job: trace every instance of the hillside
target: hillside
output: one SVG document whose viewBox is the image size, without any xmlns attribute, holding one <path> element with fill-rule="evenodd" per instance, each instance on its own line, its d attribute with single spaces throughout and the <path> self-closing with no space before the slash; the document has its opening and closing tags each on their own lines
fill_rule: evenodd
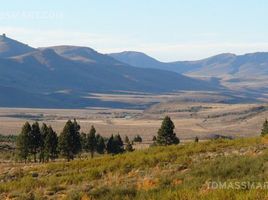
<svg viewBox="0 0 268 200">
<path fill-rule="evenodd" d="M 161 69 L 168 70 L 184 74 L 189 74 L 199 76 L 224 77 L 227 75 L 248 76 L 252 76 L 252 73 L 256 75 L 267 75 L 268 73 L 267 69 L 268 63 L 268 53 L 264 52 L 260 52 L 247 54 L 243 55 L 238 55 L 227 53 L 217 55 L 207 58 L 199 60 L 193 61 L 162 62 L 155 59 L 141 52 L 126 51 L 128 52 L 125 52 L 108 54 L 112 57 L 120 61 L 137 67 Z"/>
<path fill-rule="evenodd" d="M 183 61 L 171 62 L 167 63 L 159 61 L 143 53 L 139 52 L 133 52 L 129 51 L 129 52 L 114 53 L 109 55 L 122 62 L 138 67 L 148 68 L 163 69 L 175 72 L 186 75 L 191 77 L 204 79 L 213 77 L 218 79 L 222 85 L 232 90 L 237 90 L 241 92 L 251 92 L 253 91 L 257 93 L 257 96 L 267 91 L 267 87 L 268 65 L 268 52 L 263 52 L 251 53 L 243 55 L 238 55 L 227 53 L 221 54 L 204 59 L 193 61 Z"/>
<path fill-rule="evenodd" d="M 10 39 L 5 36 L 0 36 L 0 40 L 11 41 L 6 43 L 9 49 L 8 54 L 4 54 L 0 60 L 0 88 L 8 87 L 13 89 L 10 92 L 18 90 L 16 95 L 11 94 L 4 97 L 7 99 L 13 95 L 18 97 L 24 91 L 40 97 L 44 100 L 40 102 L 33 98 L 31 102 L 33 106 L 60 108 L 82 108 L 94 105 L 101 106 L 109 105 L 113 107 L 113 102 L 108 102 L 94 101 L 89 98 L 91 92 L 112 93 L 121 91 L 134 92 L 163 93 L 168 92 L 174 92 L 180 90 L 202 91 L 219 89 L 221 86 L 213 84 L 209 81 L 204 81 L 191 78 L 168 71 L 156 69 L 144 69 L 131 66 L 120 62 L 106 55 L 97 52 L 92 49 L 86 47 L 62 46 L 34 49 L 14 40 Z M 10 103 L 10 107 L 17 106 L 24 107 L 29 105 L 22 102 L 15 104 Z M 16 51 L 22 49 L 23 46 L 25 51 Z M 0 104 L 0 106 L 5 106 L 5 104 Z M 17 55 L 20 52 L 24 54 Z M 130 102 L 127 106 L 131 106 Z M 0 90 L 0 93 L 5 92 Z"/>
<path fill-rule="evenodd" d="M 20 42 L 7 37 L 5 34 L 4 34 L 0 36 L 0 58 L 6 57 L 10 57 L 27 53 L 34 51 L 35 49 L 27 45 Z"/>
<path fill-rule="evenodd" d="M 189 200 L 202 199 L 206 200 L 225 199 L 265 199 L 267 196 L 267 187 L 265 190 L 265 181 L 267 178 L 267 138 L 258 138 L 239 139 L 233 140 L 218 140 L 195 143 L 193 142 L 176 146 L 162 147 L 155 147 L 115 156 L 101 156 L 91 159 L 78 159 L 67 163 L 62 161 L 46 164 L 21 164 L 1 163 L 0 182 L 0 195 L 1 199 L 27 199 L 28 196 L 34 199 L 138 199 L 185 199 Z"/>
<path fill-rule="evenodd" d="M 238 103 L 244 102 L 246 98 L 248 102 L 261 102 L 266 101 L 265 91 L 268 91 L 267 85 L 268 83 L 267 74 L 268 58 L 267 53 L 257 53 L 238 56 L 233 54 L 222 54 L 205 59 L 196 61 L 188 61 L 165 63 L 159 61 L 140 52 L 127 52 L 105 55 L 87 47 L 65 45 L 61 46 L 45 47 L 36 49 L 17 41 L 2 35 L 0 39 L 0 93 L 5 95 L 0 102 L 0 106 L 17 107 L 28 107 L 28 106 L 44 108 L 75 108 L 98 107 L 135 108 L 140 106 L 145 107 L 148 105 L 138 105 L 132 102 L 128 102 L 120 103 L 112 101 L 104 101 L 91 98 L 93 93 L 137 93 L 158 94 L 175 93 L 179 91 L 215 91 L 227 97 L 231 96 L 235 96 L 235 102 Z M 21 99 L 21 101 L 14 102 L 14 99 Z M 10 89 L 7 94 L 6 88 Z"/>
<path fill-rule="evenodd" d="M 204 60 L 196 61 L 187 61 L 167 62 L 162 62 L 150 56 L 145 54 L 146 53 L 131 51 L 126 51 L 124 52 L 115 53 L 107 54 L 110 56 L 124 63 L 137 67 L 146 68 L 159 69 L 173 71 L 181 74 L 196 70 L 201 68 L 202 66 L 202 61 Z"/>
<path fill-rule="evenodd" d="M 153 58 L 145 54 L 146 53 L 131 51 L 126 51 L 119 53 L 115 53 L 107 54 L 117 60 L 130 65 L 138 67 L 147 68 L 151 68 L 167 70 L 171 70 L 171 66 L 167 63 L 164 63 Z M 174 70 L 176 70 L 175 68 Z"/>
<path fill-rule="evenodd" d="M 113 65 L 123 65 L 121 62 L 103 54 L 98 53 L 98 52 L 91 48 L 87 47 L 75 46 L 70 46 L 67 45 L 63 46 L 56 46 L 52 47 L 42 48 L 40 49 L 51 49 L 55 51 L 58 54 L 66 58 L 73 60 L 85 62 L 102 64 Z"/>
<path fill-rule="evenodd" d="M 227 54 L 222 54 L 205 59 L 195 62 L 198 63 L 199 67 L 198 69 L 190 71 L 186 71 L 186 73 L 194 75 L 202 76 L 206 75 L 207 76 L 219 77 L 232 76 L 250 78 L 253 76 L 257 76 L 261 75 L 266 76 L 268 75 L 267 65 L 268 67 L 268 53 L 264 52 L 260 52 L 256 53 L 252 53 L 243 55 Z"/>
</svg>

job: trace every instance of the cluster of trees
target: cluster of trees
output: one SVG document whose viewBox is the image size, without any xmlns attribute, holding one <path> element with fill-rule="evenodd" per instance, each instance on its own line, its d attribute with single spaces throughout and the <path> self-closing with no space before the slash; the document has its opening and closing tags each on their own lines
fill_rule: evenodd
<svg viewBox="0 0 268 200">
<path fill-rule="evenodd" d="M 120 134 L 113 135 L 109 138 L 103 138 L 100 134 L 96 134 L 96 130 L 93 125 L 88 133 L 80 133 L 80 126 L 75 119 L 73 121 L 69 120 L 65 125 L 62 132 L 58 136 L 51 126 L 47 126 L 44 122 L 40 129 L 38 122 L 34 122 L 31 126 L 27 121 L 23 126 L 20 134 L 16 139 L 18 154 L 25 162 L 31 155 L 36 163 L 38 158 L 40 162 L 48 162 L 49 160 L 53 160 L 57 158 L 59 154 L 66 158 L 67 160 L 74 159 L 74 156 L 82 152 L 89 152 L 92 158 L 95 153 L 102 154 L 106 153 L 111 154 L 117 154 L 122 153 L 125 151 L 134 151 L 132 144 L 135 142 L 142 142 L 142 138 L 138 135 L 134 137 L 132 143 L 126 135 L 124 142 L 122 140 Z M 174 131 L 175 127 L 170 117 L 166 116 L 163 120 L 161 126 L 158 131 L 157 136 L 153 136 L 154 145 L 175 145 L 181 142 Z M 263 124 L 263 127 L 261 132 L 261 136 L 268 135 L 268 122 L 267 118 Z M 199 137 L 195 137 L 195 142 L 199 141 Z"/>
<path fill-rule="evenodd" d="M 30 125 L 27 121 L 23 126 L 21 132 L 17 138 L 17 145 L 18 155 L 26 162 L 29 157 L 32 156 L 35 163 L 39 158 L 39 162 L 47 162 L 50 160 L 55 160 L 60 154 L 69 161 L 82 152 L 88 152 L 93 158 L 95 153 L 102 154 L 106 153 L 111 154 L 117 154 L 122 153 L 125 151 L 134 151 L 132 144 L 135 142 L 142 142 L 142 138 L 138 135 L 134 137 L 133 141 L 131 143 L 128 137 L 125 138 L 124 143 L 119 134 L 113 135 L 109 138 L 103 138 L 100 134 L 96 134 L 96 130 L 93 125 L 87 134 L 79 131 L 81 128 L 75 119 L 67 121 L 62 131 L 58 136 L 51 126 L 47 126 L 44 122 L 40 128 L 38 121 Z M 155 145 L 168 145 L 179 144 L 180 140 L 179 139 L 174 131 L 175 127 L 170 117 L 166 116 L 163 121 L 157 135 L 153 139 Z M 268 128 L 268 121 L 267 126 Z"/>
<path fill-rule="evenodd" d="M 120 134 L 113 135 L 112 134 L 110 138 L 105 138 L 98 134 L 96 136 L 96 129 L 92 126 L 88 134 L 82 133 L 81 136 L 82 149 L 87 152 L 90 152 L 91 156 L 92 157 L 93 157 L 95 152 L 100 153 L 98 154 L 103 154 L 106 152 L 109 154 L 117 154 L 122 153 L 125 151 L 130 151 L 129 148 L 129 144 L 133 150 L 131 143 L 130 144 L 129 140 L 125 142 L 126 144 L 124 149 L 124 143 L 121 138 Z"/>
<path fill-rule="evenodd" d="M 84 133 L 81 133 L 81 145 L 83 150 L 91 153 L 91 157 L 93 157 L 95 152 L 97 152 L 100 154 L 104 154 L 105 152 L 106 145 L 105 144 L 105 140 L 102 136 L 98 134 L 96 136 L 96 130 L 94 126 L 92 126 L 88 134 Z"/>
<path fill-rule="evenodd" d="M 75 119 L 73 122 L 70 120 L 68 121 L 67 121 L 62 131 L 59 136 L 59 145 L 58 147 L 59 153 L 69 161 L 70 159 L 74 159 L 75 155 L 79 154 L 79 153 L 82 149 L 81 139 L 80 134 L 80 126 Z"/>
<path fill-rule="evenodd" d="M 62 131 L 59 136 L 56 133 L 51 126 L 48 126 L 43 122 L 41 129 L 38 122 L 36 122 L 31 125 L 27 122 L 23 125 L 21 132 L 17 138 L 17 148 L 19 157 L 26 162 L 31 155 L 36 163 L 38 157 L 40 162 L 47 162 L 56 159 L 60 154 L 69 161 L 82 152 L 89 152 L 92 158 L 95 152 L 102 154 L 106 152 L 110 154 L 115 154 L 122 153 L 125 151 L 132 151 L 134 150 L 128 138 L 127 138 L 125 147 L 120 135 L 113 135 L 109 138 L 105 138 L 98 134 L 96 134 L 96 129 L 92 126 L 88 134 L 81 132 L 80 134 L 80 126 L 76 120 L 70 120 L 66 122 L 66 123 Z"/>
<path fill-rule="evenodd" d="M 26 162 L 28 157 L 33 154 L 34 161 L 37 162 L 37 154 L 39 157 L 39 161 L 41 162 L 48 161 L 49 159 L 53 160 L 57 157 L 58 151 L 57 149 L 58 145 L 58 139 L 57 135 L 50 125 L 49 127 L 45 124 L 44 123 L 40 129 L 38 122 L 36 122 L 31 125 L 27 122 L 23 125 L 21 132 L 17 138 L 17 148 L 19 156 Z"/>
</svg>

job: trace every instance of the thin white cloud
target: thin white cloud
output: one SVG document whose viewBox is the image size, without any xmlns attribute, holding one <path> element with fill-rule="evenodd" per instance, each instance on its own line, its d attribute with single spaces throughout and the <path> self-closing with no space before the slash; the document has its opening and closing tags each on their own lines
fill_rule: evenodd
<svg viewBox="0 0 268 200">
<path fill-rule="evenodd" d="M 246 54 L 244 53 L 259 52 L 268 51 L 268 43 L 238 43 L 232 42 L 234 43 L 224 42 L 218 43 L 214 43 L 196 43 L 174 44 L 175 45 L 169 44 L 157 44 L 145 47 L 145 46 L 141 47 L 136 50 L 147 52 L 147 53 L 164 61 L 177 60 L 195 60 L 205 58 L 216 54 L 225 53 Z"/>
<path fill-rule="evenodd" d="M 86 46 L 87 44 L 105 42 L 105 38 L 98 35 L 83 32 L 66 30 L 47 30 L 22 28 L 6 27 L 0 27 L 2 32 L 7 34 L 8 36 L 18 40 L 21 40 L 23 42 L 28 41 L 30 45 L 35 47 L 46 46 L 50 46 L 62 44 L 77 45 L 81 45 Z"/>
<path fill-rule="evenodd" d="M 224 53 L 228 52 L 233 53 L 240 54 L 259 51 L 268 51 L 268 42 L 264 43 L 238 42 L 240 43 L 232 42 L 192 42 L 175 44 L 165 43 L 147 43 L 133 36 L 111 35 L 102 35 L 70 30 L 46 30 L 15 27 L 0 27 L 1 32 L 6 34 L 10 37 L 28 44 L 34 47 L 39 47 L 59 45 L 72 45 L 87 46 L 95 49 L 100 52 L 105 53 L 117 52 L 129 50 L 142 51 L 162 61 L 191 60 L 199 59 L 211 56 L 220 53 Z"/>
</svg>

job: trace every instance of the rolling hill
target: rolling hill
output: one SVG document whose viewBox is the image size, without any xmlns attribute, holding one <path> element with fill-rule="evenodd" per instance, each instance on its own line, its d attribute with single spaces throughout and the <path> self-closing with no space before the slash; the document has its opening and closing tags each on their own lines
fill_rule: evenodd
<svg viewBox="0 0 268 200">
<path fill-rule="evenodd" d="M 35 50 L 35 49 L 27 45 L 20 42 L 7 37 L 6 36 L 5 34 L 4 34 L 0 36 L 0 58 L 7 57 L 9 57 L 14 56 L 31 52 Z"/>
<path fill-rule="evenodd" d="M 254 91 L 260 93 L 268 91 L 267 85 L 268 67 L 268 53 L 264 52 L 260 52 L 247 54 L 243 55 L 237 55 L 229 53 L 221 54 L 204 59 L 195 61 L 180 61 L 167 63 L 161 62 L 143 53 L 138 52 L 134 52 L 128 51 L 129 52 L 114 53 L 109 55 L 118 60 L 125 63 L 138 67 L 149 68 L 162 69 L 171 71 L 186 75 L 195 78 L 205 79 L 208 78 L 216 78 L 220 80 L 221 84 L 230 89 L 235 90 L 251 92 Z"/>
<path fill-rule="evenodd" d="M 97 52 L 91 48 L 71 46 L 62 46 L 42 48 L 35 49 L 4 36 L 0 36 L 0 40 L 5 42 L 6 53 L 3 53 L 0 59 L 0 88 L 10 88 L 19 95 L 24 91 L 33 95 L 42 97 L 42 103 L 32 104 L 42 107 L 71 107 L 85 107 L 93 105 L 97 105 L 101 106 L 107 104 L 107 102 L 95 102 L 87 97 L 93 92 L 111 93 L 120 91 L 156 93 L 173 92 L 180 90 L 213 90 L 221 88 L 219 85 L 214 85 L 209 82 L 187 77 L 176 73 L 165 70 L 153 69 L 145 69 L 134 67 L 116 60 L 109 56 Z M 23 107 L 27 105 L 22 102 L 15 106 Z M 0 50 L 5 48 L 0 46 Z M 9 94 L 4 98 L 8 98 Z"/>
<path fill-rule="evenodd" d="M 110 56 L 122 62 L 136 67 L 147 68 L 157 69 L 173 71 L 179 73 L 183 73 L 191 71 L 192 69 L 199 68 L 200 66 L 198 62 L 185 61 L 171 62 L 162 62 L 141 52 L 131 51 L 123 51 L 125 52 L 107 54 Z"/>
<path fill-rule="evenodd" d="M 128 64 L 133 66 L 145 68 L 152 68 L 172 71 L 184 74 L 190 74 L 198 76 L 202 76 L 221 77 L 228 75 L 244 76 L 261 75 L 268 75 L 268 53 L 264 52 L 251 53 L 243 55 L 237 55 L 229 53 L 225 53 L 210 57 L 205 59 L 194 61 L 181 61 L 171 62 L 167 63 L 159 61 L 145 54 L 140 52 L 127 51 L 125 52 L 108 54 L 112 57 L 120 61 Z"/>
</svg>

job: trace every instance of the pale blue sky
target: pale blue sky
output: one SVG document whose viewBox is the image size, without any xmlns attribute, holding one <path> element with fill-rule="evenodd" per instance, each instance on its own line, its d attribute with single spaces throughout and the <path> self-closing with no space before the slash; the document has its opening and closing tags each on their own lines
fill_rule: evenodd
<svg viewBox="0 0 268 200">
<path fill-rule="evenodd" d="M 10 36 L 35 47 L 65 44 L 89 46 L 103 53 L 114 52 L 129 50 L 142 51 L 163 61 L 184 60 L 198 59 L 224 52 L 230 52 L 240 54 L 258 51 L 268 51 L 268 0 L 262 0 L 75 0 L 29 0 L 25 1 L 17 0 L 1 1 L 0 12 L 0 30 Z"/>
</svg>

